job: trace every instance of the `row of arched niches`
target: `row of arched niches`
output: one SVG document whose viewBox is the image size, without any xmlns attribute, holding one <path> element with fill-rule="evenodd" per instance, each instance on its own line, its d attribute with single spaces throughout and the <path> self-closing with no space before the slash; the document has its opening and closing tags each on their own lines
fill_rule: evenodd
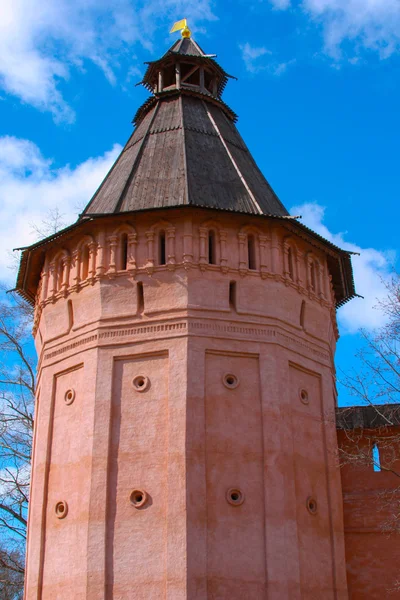
<svg viewBox="0 0 400 600">
<path fill-rule="evenodd" d="M 290 232 L 276 221 L 266 221 L 261 226 L 252 224 L 208 220 L 196 223 L 191 219 L 180 218 L 176 221 L 158 220 L 153 223 L 140 222 L 140 217 L 134 222 L 106 223 L 99 220 L 83 225 L 84 232 L 73 234 L 66 240 L 60 250 L 60 240 L 56 249 L 49 249 L 46 254 L 37 296 L 37 308 L 41 308 L 47 303 L 56 301 L 95 283 L 102 278 L 131 277 L 141 279 L 141 275 L 155 275 L 158 271 L 196 268 L 203 271 L 212 270 L 227 274 L 232 278 L 250 277 L 273 278 L 297 288 L 299 292 L 329 307 L 334 306 L 335 302 L 331 279 L 324 254 L 305 240 Z"/>
</svg>

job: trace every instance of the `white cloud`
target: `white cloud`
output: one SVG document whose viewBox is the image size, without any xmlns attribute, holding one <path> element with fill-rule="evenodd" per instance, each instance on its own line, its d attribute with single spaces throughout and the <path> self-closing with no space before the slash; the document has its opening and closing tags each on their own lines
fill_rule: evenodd
<svg viewBox="0 0 400 600">
<path fill-rule="evenodd" d="M 381 58 L 386 58 L 395 52 L 400 50 L 400 0 L 302 0 L 299 7 L 314 20 L 322 25 L 325 49 L 326 53 L 337 60 L 341 57 L 342 46 L 347 42 L 351 43 L 352 52 L 358 54 L 361 48 L 378 52 Z M 275 9 L 284 10 L 291 7 L 291 0 L 269 0 Z M 349 58 L 353 65 L 356 61 L 354 56 Z"/>
<path fill-rule="evenodd" d="M 63 220 L 68 224 L 76 220 L 78 212 L 90 199 L 116 158 L 122 147 L 115 145 L 110 151 L 99 157 L 90 158 L 73 168 L 68 165 L 55 169 L 52 165 L 52 161 L 44 157 L 37 146 L 31 141 L 7 136 L 0 138 L 0 221 L 2 225 L 2 235 L 0 239 L 0 280 L 12 282 L 14 275 L 9 269 L 10 261 L 8 252 L 17 246 L 26 246 L 36 241 L 37 235 L 33 230 L 32 225 L 40 226 L 41 222 L 47 218 L 49 211 L 57 207 L 63 216 Z"/>
<path fill-rule="evenodd" d="M 137 0 L 65 0 L 0 0 L 0 86 L 8 93 L 13 95 L 43 111 L 51 111 L 55 119 L 70 122 L 74 120 L 74 112 L 64 99 L 60 90 L 60 82 L 68 79 L 74 68 L 82 69 L 85 61 L 90 60 L 99 67 L 113 85 L 116 80 L 115 69 L 118 65 L 118 57 L 130 50 L 135 43 L 140 43 L 147 48 L 151 48 L 151 41 L 157 23 L 166 19 L 172 20 L 183 12 L 194 21 L 215 19 L 211 9 L 211 0 L 199 0 L 187 12 L 185 3 L 181 0 L 150 0 L 143 5 Z"/>
<path fill-rule="evenodd" d="M 126 1 L 116 3 L 116 8 L 107 11 L 107 3 L 103 0 L 88 0 L 84 3 L 74 0 L 2 0 L 0 7 L 0 70 L 1 84 L 5 91 L 42 110 L 50 110 L 55 118 L 71 122 L 74 118 L 74 113 L 64 100 L 58 88 L 59 81 L 68 79 L 71 66 L 82 66 L 82 59 L 90 59 L 101 67 L 107 72 L 107 56 L 115 40 L 115 23 L 121 10 L 126 10 Z M 132 33 L 125 26 L 120 33 L 120 43 L 132 41 L 137 32 L 131 16 L 126 12 L 127 25 L 131 20 Z M 103 38 L 104 30 L 101 22 L 107 15 L 111 21 L 109 33 Z M 104 51 L 106 58 L 102 56 Z"/>
<path fill-rule="evenodd" d="M 264 47 L 253 47 L 250 43 L 246 42 L 245 44 L 239 46 L 242 52 L 242 56 L 244 63 L 245 61 L 246 70 L 252 73 L 257 73 L 257 72 L 266 68 L 258 59 L 263 56 L 272 54 L 273 53 Z"/>
<path fill-rule="evenodd" d="M 279 76 L 286 72 L 288 67 L 296 62 L 295 59 L 279 63 L 272 59 L 267 62 L 258 60 L 261 58 L 267 56 L 272 56 L 272 52 L 264 47 L 254 47 L 248 42 L 239 46 L 242 53 L 242 58 L 245 64 L 246 69 L 249 73 L 254 74 L 262 71 L 266 71 L 273 75 Z"/>
<path fill-rule="evenodd" d="M 339 49 L 344 40 L 350 40 L 368 49 L 378 51 L 381 57 L 385 58 L 400 48 L 400 0 L 303 0 L 303 7 L 312 17 L 321 21 L 324 28 L 325 47 L 328 53 L 335 57 L 339 56 Z"/>
<path fill-rule="evenodd" d="M 338 310 L 338 316 L 342 333 L 355 333 L 361 328 L 369 330 L 382 326 L 385 322 L 385 315 L 376 308 L 378 301 L 384 298 L 387 294 L 385 283 L 390 277 L 392 264 L 389 255 L 373 248 L 363 248 L 353 243 L 346 241 L 343 233 L 332 233 L 324 223 L 324 207 L 314 203 L 307 203 L 300 206 L 296 206 L 291 209 L 291 214 L 302 215 L 302 222 L 325 238 L 341 248 L 354 252 L 360 253 L 360 256 L 352 256 L 356 291 L 365 298 L 355 298 Z"/>
<path fill-rule="evenodd" d="M 288 67 L 296 63 L 296 59 L 292 59 L 288 61 L 280 63 L 277 64 L 272 67 L 273 74 L 277 76 L 283 75 L 287 71 Z"/>
<path fill-rule="evenodd" d="M 350 41 L 353 54 L 358 55 L 361 48 L 378 52 L 381 58 L 385 58 L 400 50 L 400 0 L 302 0 L 299 4 L 301 9 L 315 21 L 321 24 L 323 30 L 324 44 L 326 53 L 337 60 L 341 58 L 342 46 Z M 281 10 L 289 9 L 292 5 L 291 0 L 269 0 L 274 9 Z M 357 56 L 350 56 L 349 62 L 357 64 Z"/>
</svg>

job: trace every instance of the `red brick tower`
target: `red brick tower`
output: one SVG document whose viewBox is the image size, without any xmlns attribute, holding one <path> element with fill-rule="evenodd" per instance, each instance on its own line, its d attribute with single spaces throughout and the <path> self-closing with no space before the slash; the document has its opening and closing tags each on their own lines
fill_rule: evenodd
<svg viewBox="0 0 400 600">
<path fill-rule="evenodd" d="M 176 42 L 160 60 L 150 63 L 143 82 L 153 95 L 136 113 L 134 133 L 77 223 L 24 251 L 17 283 L 21 293 L 36 306 L 34 330 L 39 360 L 26 583 L 26 599 L 244 600 L 347 599 L 340 476 L 336 460 L 334 353 L 337 336 L 335 309 L 354 294 L 350 256 L 290 217 L 258 168 L 235 126 L 235 113 L 220 99 L 229 75 L 189 37 Z"/>
</svg>

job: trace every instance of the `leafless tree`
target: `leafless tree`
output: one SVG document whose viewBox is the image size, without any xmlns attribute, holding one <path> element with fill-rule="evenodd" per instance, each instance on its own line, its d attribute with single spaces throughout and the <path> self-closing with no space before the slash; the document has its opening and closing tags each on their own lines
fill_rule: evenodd
<svg viewBox="0 0 400 600">
<path fill-rule="evenodd" d="M 0 285 L 0 541 L 0 598 L 6 600 L 17 600 L 22 599 L 25 564 L 25 554 L 33 430 L 35 375 L 36 356 L 31 335 L 33 316 L 33 309 L 15 293 L 7 294 L 5 286 Z M 48 211 L 39 226 L 32 224 L 32 229 L 36 234 L 38 239 L 52 235 L 65 226 L 64 216 L 56 206 Z M 10 253 L 10 269 L 16 273 L 19 263 L 20 253 Z"/>
<path fill-rule="evenodd" d="M 23 556 L 18 553 L 18 552 L 7 549 L 0 548 L 0 596 L 2 600 L 22 600 L 23 594 L 24 577 L 23 562 Z M 10 568 L 11 565 L 14 568 Z"/>
<path fill-rule="evenodd" d="M 23 587 L 24 561 L 29 493 L 29 482 L 33 424 L 35 373 L 35 354 L 31 338 L 32 309 L 17 295 L 7 294 L 1 289 L 3 299 L 0 303 L 0 481 L 0 597 L 12 600 L 20 599 Z"/>
<path fill-rule="evenodd" d="M 387 284 L 387 296 L 376 306 L 386 316 L 386 324 L 372 334 L 362 331 L 364 345 L 358 354 L 361 368 L 345 375 L 341 382 L 355 399 L 355 403 L 368 408 L 363 412 L 367 417 L 367 422 L 357 424 L 356 412 L 358 408 L 352 407 L 340 411 L 342 420 L 353 416 L 353 428 L 343 427 L 344 440 L 339 450 L 339 458 L 342 465 L 350 464 L 357 468 L 383 471 L 388 474 L 388 486 L 377 495 L 377 509 L 381 514 L 382 530 L 389 534 L 400 534 L 400 275 L 396 273 Z M 394 586 L 397 594 L 400 590 L 400 580 Z"/>
<path fill-rule="evenodd" d="M 379 405 L 383 403 L 388 404 L 395 404 L 400 403 L 400 276 L 396 274 L 386 285 L 387 291 L 386 297 L 378 303 L 377 308 L 386 316 L 386 324 L 372 335 L 361 330 L 361 334 L 365 343 L 358 355 L 362 367 L 357 373 L 347 374 L 342 382 L 350 392 L 359 402 L 373 406 L 379 411 Z"/>
<path fill-rule="evenodd" d="M 66 226 L 66 222 L 64 220 L 65 215 L 61 213 L 59 207 L 55 206 L 54 208 L 50 208 L 47 212 L 43 219 L 41 221 L 39 226 L 37 223 L 31 223 L 31 227 L 32 231 L 36 234 L 38 240 L 45 238 L 52 235 L 56 233 L 62 229 Z"/>
</svg>

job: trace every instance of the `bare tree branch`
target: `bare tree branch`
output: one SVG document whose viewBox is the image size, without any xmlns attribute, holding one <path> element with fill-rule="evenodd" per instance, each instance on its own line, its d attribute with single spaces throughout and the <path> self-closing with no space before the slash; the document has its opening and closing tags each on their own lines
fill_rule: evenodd
<svg viewBox="0 0 400 600">
<path fill-rule="evenodd" d="M 343 428 L 344 435 L 339 450 L 339 459 L 341 466 L 349 465 L 361 469 L 369 468 L 385 472 L 389 478 L 387 486 L 376 493 L 376 510 L 381 513 L 382 531 L 388 534 L 400 534 L 400 428 L 399 407 L 400 401 L 400 274 L 394 274 L 391 281 L 386 284 L 387 296 L 376 306 L 386 315 L 387 323 L 372 334 L 362 331 L 364 346 L 357 354 L 361 365 L 359 370 L 344 374 L 340 382 L 356 400 L 355 404 L 367 406 L 376 413 L 376 421 L 382 426 L 369 428 L 360 426 L 354 429 Z M 389 591 L 398 594 L 400 590 L 400 580 L 393 583 Z M 374 448 L 379 450 L 379 461 L 376 457 Z M 356 411 L 357 407 L 349 407 L 348 411 Z"/>
<path fill-rule="evenodd" d="M 33 426 L 35 375 L 35 353 L 31 337 L 32 309 L 17 296 L 4 295 L 0 305 L 0 500 L 0 597 L 15 600 L 22 598 L 23 588 L 24 562 L 29 494 L 29 482 Z"/>
</svg>

